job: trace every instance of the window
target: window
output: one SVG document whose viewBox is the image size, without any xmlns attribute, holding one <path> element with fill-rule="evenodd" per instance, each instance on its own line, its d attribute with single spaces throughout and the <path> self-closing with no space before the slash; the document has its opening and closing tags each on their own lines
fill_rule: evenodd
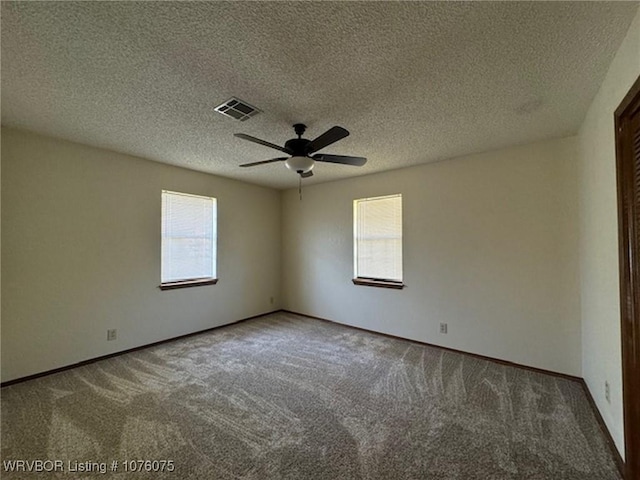
<svg viewBox="0 0 640 480">
<path fill-rule="evenodd" d="M 161 284 L 160 289 L 167 289 L 216 283 L 217 205 L 216 198 L 199 196 L 162 190 Z"/>
<path fill-rule="evenodd" d="M 354 266 L 355 274 L 354 283 L 360 285 L 380 286 L 394 288 L 402 288 L 402 198 L 401 194 L 387 196 L 354 200 Z"/>
</svg>

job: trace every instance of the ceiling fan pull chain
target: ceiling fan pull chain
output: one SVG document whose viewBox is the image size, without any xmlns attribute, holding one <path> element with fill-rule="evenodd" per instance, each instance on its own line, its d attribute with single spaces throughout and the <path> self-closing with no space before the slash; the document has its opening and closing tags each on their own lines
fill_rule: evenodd
<svg viewBox="0 0 640 480">
<path fill-rule="evenodd" d="M 303 176 L 299 175 L 299 200 L 302 201 L 302 187 L 301 189 L 302 183 L 302 177 Z"/>
</svg>

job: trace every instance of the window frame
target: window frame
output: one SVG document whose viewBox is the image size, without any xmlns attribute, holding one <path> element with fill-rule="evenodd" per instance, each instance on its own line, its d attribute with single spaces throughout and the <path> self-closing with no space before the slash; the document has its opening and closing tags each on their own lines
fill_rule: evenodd
<svg viewBox="0 0 640 480">
<path fill-rule="evenodd" d="M 402 192 L 396 194 L 384 195 L 380 196 L 359 198 L 353 200 L 353 260 L 354 278 L 352 278 L 352 284 L 360 286 L 368 286 L 395 289 L 402 289 L 406 286 L 404 282 L 404 270 L 403 266 L 404 256 L 401 252 L 402 280 L 397 280 L 360 276 L 358 274 L 358 203 L 363 201 L 378 200 L 399 197 L 401 201 L 401 246 L 403 246 L 403 236 L 402 232 L 403 228 L 402 216 L 403 218 L 402 197 Z"/>
<path fill-rule="evenodd" d="M 218 282 L 217 271 L 217 260 L 218 234 L 217 230 L 218 210 L 218 198 L 205 195 L 200 195 L 164 189 L 161 192 L 161 206 L 164 194 L 170 194 L 205 199 L 213 201 L 213 208 L 212 213 L 214 214 L 213 229 L 215 233 L 213 237 L 214 260 L 213 265 L 214 277 L 200 277 L 175 280 L 164 282 L 162 280 L 162 265 L 163 257 L 162 252 L 164 236 L 163 233 L 164 217 L 164 213 L 161 212 L 161 231 L 160 235 L 161 243 L 160 247 L 161 251 L 160 259 L 161 263 L 161 281 L 158 288 L 161 290 L 169 290 L 209 285 L 214 285 Z"/>
</svg>

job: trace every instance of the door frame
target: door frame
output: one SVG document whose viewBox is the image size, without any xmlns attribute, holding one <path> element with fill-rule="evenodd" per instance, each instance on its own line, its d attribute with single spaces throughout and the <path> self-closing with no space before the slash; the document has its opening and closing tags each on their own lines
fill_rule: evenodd
<svg viewBox="0 0 640 480">
<path fill-rule="evenodd" d="M 637 243 L 632 240 L 640 234 L 640 212 L 634 212 L 633 199 L 629 202 L 630 206 L 625 213 L 624 202 L 625 195 L 633 194 L 634 182 L 630 131 L 627 126 L 628 120 L 634 112 L 640 111 L 640 75 L 615 111 L 616 174 L 617 182 L 619 262 L 621 327 L 623 391 L 624 432 L 625 448 L 625 478 L 628 480 L 640 478 L 640 384 L 637 380 L 640 376 L 640 252 Z"/>
</svg>

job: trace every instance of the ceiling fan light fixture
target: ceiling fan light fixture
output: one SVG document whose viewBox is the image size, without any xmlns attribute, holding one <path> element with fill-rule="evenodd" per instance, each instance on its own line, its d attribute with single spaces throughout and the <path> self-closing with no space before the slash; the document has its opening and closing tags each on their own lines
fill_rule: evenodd
<svg viewBox="0 0 640 480">
<path fill-rule="evenodd" d="M 303 156 L 293 156 L 285 161 L 286 167 L 298 173 L 306 173 L 312 170 L 315 163 L 313 159 L 309 157 Z"/>
</svg>

